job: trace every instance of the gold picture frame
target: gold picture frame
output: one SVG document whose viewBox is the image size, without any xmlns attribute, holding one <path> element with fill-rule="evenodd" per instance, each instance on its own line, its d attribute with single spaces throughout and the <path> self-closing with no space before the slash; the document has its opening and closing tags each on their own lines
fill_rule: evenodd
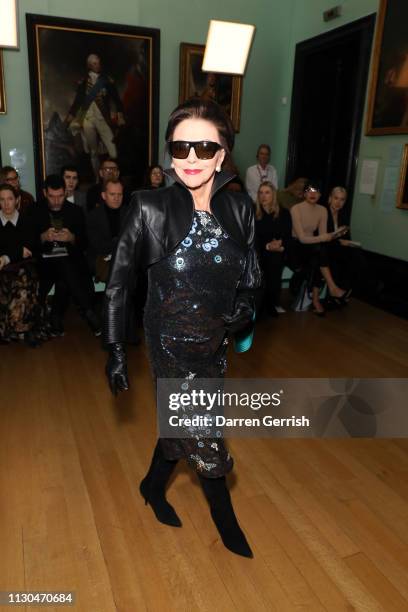
<svg viewBox="0 0 408 612">
<path fill-rule="evenodd" d="M 399 187 L 397 197 L 397 208 L 404 209 L 408 210 L 408 144 L 405 144 L 401 169 L 400 176 Z"/>
<path fill-rule="evenodd" d="M 381 0 L 377 18 L 377 24 L 368 99 L 368 107 L 366 125 L 366 135 L 374 136 L 379 135 L 402 134 L 408 133 L 408 101 L 406 93 L 408 84 L 408 34 L 406 26 L 408 19 L 408 2 L 404 0 Z"/>
<path fill-rule="evenodd" d="M 231 119 L 235 132 L 239 132 L 240 126 L 240 114 L 242 87 L 242 77 L 238 76 L 216 73 L 207 73 L 202 71 L 201 67 L 204 55 L 205 45 L 182 42 L 180 46 L 179 94 L 179 104 L 192 97 L 201 97 L 205 99 L 213 99 L 223 107 Z"/>
<path fill-rule="evenodd" d="M 4 74 L 3 59 L 3 55 L 1 49 L 0 51 L 0 114 L 5 114 L 7 110 L 6 104 L 5 85 Z"/>
</svg>

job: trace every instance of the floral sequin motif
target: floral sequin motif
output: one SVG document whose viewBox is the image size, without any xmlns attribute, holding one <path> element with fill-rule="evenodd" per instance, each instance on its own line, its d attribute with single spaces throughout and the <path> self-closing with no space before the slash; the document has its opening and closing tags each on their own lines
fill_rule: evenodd
<svg viewBox="0 0 408 612">
<path fill-rule="evenodd" d="M 193 454 L 189 457 L 194 461 L 195 461 L 197 465 L 197 469 L 202 472 L 203 471 L 209 471 L 218 466 L 214 463 L 202 461 L 204 460 L 198 455 L 193 455 Z"/>
</svg>

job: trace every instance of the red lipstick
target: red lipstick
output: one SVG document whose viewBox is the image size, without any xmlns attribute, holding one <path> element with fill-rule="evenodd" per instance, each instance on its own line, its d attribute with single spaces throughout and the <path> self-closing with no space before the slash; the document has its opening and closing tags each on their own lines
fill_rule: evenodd
<svg viewBox="0 0 408 612">
<path fill-rule="evenodd" d="M 188 175 L 195 175 L 200 173 L 203 171 L 200 169 L 184 169 L 184 172 Z"/>
</svg>

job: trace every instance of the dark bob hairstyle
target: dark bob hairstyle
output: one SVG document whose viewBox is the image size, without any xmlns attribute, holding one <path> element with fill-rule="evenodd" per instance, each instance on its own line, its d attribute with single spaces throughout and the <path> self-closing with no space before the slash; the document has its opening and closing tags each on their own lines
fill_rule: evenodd
<svg viewBox="0 0 408 612">
<path fill-rule="evenodd" d="M 3 183 L 1 184 L 0 185 L 0 192 L 3 191 L 7 191 L 5 190 L 11 191 L 16 199 L 17 199 L 19 195 L 16 189 L 11 185 L 7 183 Z"/>
<path fill-rule="evenodd" d="M 220 105 L 211 100 L 203 100 L 199 98 L 192 98 L 179 105 L 171 114 L 167 127 L 165 136 L 166 142 L 171 141 L 176 127 L 183 121 L 187 119 L 203 119 L 213 124 L 218 130 L 221 144 L 228 154 L 233 148 L 235 136 L 231 120 Z"/>
</svg>

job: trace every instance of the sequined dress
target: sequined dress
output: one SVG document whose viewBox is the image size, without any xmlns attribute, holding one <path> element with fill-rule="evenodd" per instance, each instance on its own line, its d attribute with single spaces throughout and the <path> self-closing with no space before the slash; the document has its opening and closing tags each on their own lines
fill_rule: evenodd
<svg viewBox="0 0 408 612">
<path fill-rule="evenodd" d="M 226 369 L 227 340 L 221 316 L 232 312 L 238 283 L 245 263 L 243 251 L 225 233 L 211 214 L 203 211 L 194 211 L 193 223 L 189 233 L 173 253 L 150 267 L 148 271 L 148 291 L 144 319 L 145 334 L 153 373 L 156 378 L 222 378 Z M 232 459 L 225 447 L 222 438 L 203 438 L 198 435 L 190 438 L 162 439 L 163 450 L 168 459 L 186 458 L 191 466 L 204 476 L 217 477 L 224 475 L 232 468 Z"/>
</svg>

